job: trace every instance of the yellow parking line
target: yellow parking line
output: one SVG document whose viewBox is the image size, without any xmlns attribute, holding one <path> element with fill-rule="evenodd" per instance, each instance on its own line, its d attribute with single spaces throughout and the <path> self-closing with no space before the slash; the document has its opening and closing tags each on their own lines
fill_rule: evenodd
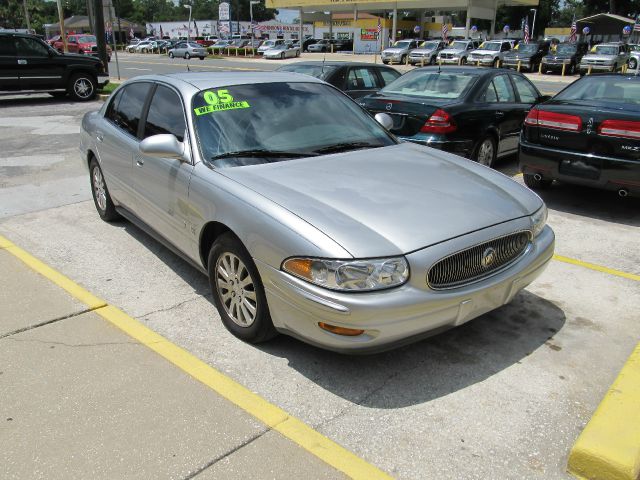
<svg viewBox="0 0 640 480">
<path fill-rule="evenodd" d="M 588 423 L 573 446 L 568 459 L 568 471 L 579 478 L 590 479 L 633 480 L 640 479 L 640 344 L 638 344 Z"/>
<path fill-rule="evenodd" d="M 583 267 L 589 269 L 632 280 L 640 281 L 640 275 L 637 275 L 630 273 L 613 269 L 595 264 L 555 254 L 553 258 L 558 261 Z"/>
<path fill-rule="evenodd" d="M 56 271 L 0 235 L 0 247 L 13 254 L 31 268 L 44 276 L 90 307 L 99 315 L 142 344 L 153 350 L 173 364 L 259 420 L 333 467 L 354 479 L 391 479 L 389 475 L 339 445 L 296 418 L 261 397 L 142 324 L 117 308 L 106 303 L 77 284 L 67 277 Z"/>
</svg>

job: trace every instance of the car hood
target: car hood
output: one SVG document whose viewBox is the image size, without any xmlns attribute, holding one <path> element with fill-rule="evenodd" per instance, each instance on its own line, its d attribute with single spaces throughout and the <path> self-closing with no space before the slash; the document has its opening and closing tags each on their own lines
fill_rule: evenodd
<svg viewBox="0 0 640 480">
<path fill-rule="evenodd" d="M 492 55 L 500 53 L 501 52 L 496 51 L 486 50 L 474 50 L 470 52 L 471 54 L 486 55 Z"/>
<path fill-rule="evenodd" d="M 618 57 L 615 55 L 592 54 L 586 54 L 588 55 L 583 56 L 583 60 L 605 60 L 605 61 L 609 60 L 609 61 L 613 60 Z"/>
<path fill-rule="evenodd" d="M 423 54 L 432 53 L 436 51 L 435 49 L 428 49 L 419 48 L 411 50 L 411 53 L 419 53 Z"/>
<path fill-rule="evenodd" d="M 563 54 L 549 54 L 544 57 L 546 59 L 551 60 L 555 60 L 570 59 L 576 54 L 574 53 L 565 53 Z"/>
<path fill-rule="evenodd" d="M 403 53 L 407 51 L 407 49 L 403 48 L 388 48 L 383 50 L 383 53 L 389 53 L 394 54 Z"/>
<path fill-rule="evenodd" d="M 510 59 L 528 59 L 535 55 L 535 53 L 526 53 L 510 52 L 506 52 L 504 56 L 505 59 L 509 58 Z"/>
<path fill-rule="evenodd" d="M 444 49 L 439 53 L 453 54 L 458 55 L 464 52 L 466 50 L 462 49 Z"/>
<path fill-rule="evenodd" d="M 504 175 L 465 159 L 410 142 L 392 146 L 253 166 L 222 169 L 218 172 L 257 192 L 303 219 L 327 235 L 356 257 L 390 256 L 408 253 L 470 232 L 534 213 L 543 204 L 537 195 Z"/>
</svg>

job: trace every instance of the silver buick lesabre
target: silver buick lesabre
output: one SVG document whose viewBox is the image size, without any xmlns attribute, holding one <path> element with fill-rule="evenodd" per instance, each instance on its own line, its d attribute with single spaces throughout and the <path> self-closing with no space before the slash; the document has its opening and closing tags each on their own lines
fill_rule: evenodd
<svg viewBox="0 0 640 480">
<path fill-rule="evenodd" d="M 502 174 L 457 156 L 415 144 L 398 142 L 383 126 L 392 120 L 383 113 L 374 119 L 339 90 L 315 78 L 291 73 L 222 73 L 140 76 L 121 85 L 99 111 L 85 115 L 81 126 L 81 159 L 89 169 L 93 197 L 99 216 L 109 222 L 125 216 L 208 275 L 215 303 L 226 329 L 247 342 L 261 342 L 283 332 L 320 347 L 343 352 L 377 351 L 406 343 L 463 323 L 507 303 L 544 270 L 554 251 L 554 232 L 546 225 L 547 209 L 538 196 Z"/>
</svg>

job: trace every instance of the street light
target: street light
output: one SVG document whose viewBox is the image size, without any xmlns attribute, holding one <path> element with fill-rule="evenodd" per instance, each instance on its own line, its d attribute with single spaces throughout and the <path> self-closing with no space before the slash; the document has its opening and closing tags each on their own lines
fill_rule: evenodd
<svg viewBox="0 0 640 480">
<path fill-rule="evenodd" d="M 184 7 L 189 9 L 188 31 L 187 34 L 187 43 L 191 42 L 190 41 L 190 26 L 192 11 L 192 5 L 185 4 Z"/>
<path fill-rule="evenodd" d="M 534 8 L 530 9 L 530 10 L 534 12 L 533 21 L 531 31 L 531 39 L 533 42 L 534 38 L 534 34 L 535 24 L 537 9 Z"/>
<path fill-rule="evenodd" d="M 252 8 L 254 4 L 258 4 L 261 2 L 257 0 L 251 0 L 249 1 L 250 7 L 250 15 L 251 35 L 251 43 L 252 53 L 255 46 L 254 29 L 253 17 Z"/>
</svg>

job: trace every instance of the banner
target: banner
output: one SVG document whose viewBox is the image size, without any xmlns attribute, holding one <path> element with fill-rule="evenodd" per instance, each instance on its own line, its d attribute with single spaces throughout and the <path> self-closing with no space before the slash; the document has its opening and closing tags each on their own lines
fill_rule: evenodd
<svg viewBox="0 0 640 480">
<path fill-rule="evenodd" d="M 370 29 L 372 28 L 362 28 L 360 32 L 360 39 L 363 41 L 376 41 L 378 38 L 378 29 L 376 28 Z"/>
</svg>

